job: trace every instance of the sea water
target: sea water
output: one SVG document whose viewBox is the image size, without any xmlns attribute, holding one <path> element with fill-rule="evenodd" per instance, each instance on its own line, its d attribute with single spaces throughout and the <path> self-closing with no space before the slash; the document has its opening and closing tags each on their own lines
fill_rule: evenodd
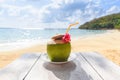
<svg viewBox="0 0 120 80">
<path fill-rule="evenodd" d="M 23 29 L 9 28 L 0 28 L 0 43 L 4 43 L 19 42 L 36 41 L 34 40 L 39 41 L 37 40 L 41 41 L 45 41 L 49 39 L 53 36 L 57 34 L 64 34 L 66 30 L 67 29 Z M 69 32 L 72 38 L 76 38 L 80 37 L 78 38 L 90 36 L 98 34 L 101 34 L 107 32 L 106 30 L 87 30 L 75 29 L 71 29 Z"/>
<path fill-rule="evenodd" d="M 18 49 L 20 49 L 28 47 L 35 45 L 42 44 L 46 44 L 49 39 L 53 36 L 57 34 L 65 34 L 66 30 L 67 29 L 24 29 L 8 28 L 0 28 L 0 51 L 10 51 Z M 89 37 L 93 35 L 102 34 L 108 32 L 105 30 L 87 30 L 75 29 L 71 29 L 69 32 L 71 36 L 72 40 L 75 39 L 83 38 L 84 36 L 84 38 L 89 36 Z"/>
</svg>

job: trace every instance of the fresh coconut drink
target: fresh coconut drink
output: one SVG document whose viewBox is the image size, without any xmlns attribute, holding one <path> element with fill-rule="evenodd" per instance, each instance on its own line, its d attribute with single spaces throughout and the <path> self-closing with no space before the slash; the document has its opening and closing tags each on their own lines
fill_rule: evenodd
<svg viewBox="0 0 120 80">
<path fill-rule="evenodd" d="M 70 44 L 71 39 L 70 34 L 68 32 L 70 29 L 70 27 L 75 25 L 79 23 L 78 22 L 74 24 L 70 24 L 67 30 L 66 29 L 66 33 L 62 35 L 60 34 L 52 37 L 51 40 L 53 41 L 49 42 L 48 41 L 47 48 L 47 52 L 49 59 L 53 62 L 62 62 L 67 61 L 70 55 L 71 51 L 71 42 Z"/>
<path fill-rule="evenodd" d="M 71 44 L 69 43 L 65 43 L 67 44 L 48 44 L 47 47 L 47 52 L 49 57 L 51 61 L 56 62 L 60 62 L 67 61 L 68 58 L 70 54 L 71 50 Z"/>
</svg>

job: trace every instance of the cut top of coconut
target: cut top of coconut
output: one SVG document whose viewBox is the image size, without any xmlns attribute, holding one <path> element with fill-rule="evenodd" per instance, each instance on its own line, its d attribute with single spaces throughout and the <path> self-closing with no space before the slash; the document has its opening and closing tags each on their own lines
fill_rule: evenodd
<svg viewBox="0 0 120 80">
<path fill-rule="evenodd" d="M 58 35 L 56 35 L 51 38 L 56 44 L 64 44 L 63 40 L 62 39 L 64 35 L 60 34 Z"/>
<path fill-rule="evenodd" d="M 58 34 L 60 35 L 53 36 L 52 39 L 55 40 L 62 40 L 62 37 L 65 35 Z"/>
</svg>

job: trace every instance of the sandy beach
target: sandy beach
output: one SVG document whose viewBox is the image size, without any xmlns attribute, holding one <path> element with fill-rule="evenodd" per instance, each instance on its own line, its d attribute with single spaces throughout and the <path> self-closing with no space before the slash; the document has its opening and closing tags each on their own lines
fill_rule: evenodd
<svg viewBox="0 0 120 80">
<path fill-rule="evenodd" d="M 71 44 L 72 42 L 72 52 L 89 52 L 94 51 L 98 52 L 107 58 L 115 63 L 115 64 L 120 65 L 120 31 L 116 30 L 112 30 L 110 31 L 109 31 L 106 33 L 98 35 L 92 36 L 85 38 L 72 39 Z M 21 56 L 22 54 L 27 53 L 33 53 L 38 52 L 36 53 L 42 52 L 46 52 L 46 45 L 44 44 L 34 44 L 36 45 L 32 45 L 28 47 L 28 46 L 24 48 L 11 50 L 7 51 L 8 50 L 4 51 L 0 51 L 0 68 L 3 68 L 4 67 L 13 61 Z"/>
</svg>

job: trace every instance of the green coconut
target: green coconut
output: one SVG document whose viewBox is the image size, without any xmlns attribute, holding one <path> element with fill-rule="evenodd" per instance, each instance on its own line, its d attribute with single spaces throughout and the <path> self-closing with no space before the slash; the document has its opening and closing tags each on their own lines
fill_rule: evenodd
<svg viewBox="0 0 120 80">
<path fill-rule="evenodd" d="M 66 43 L 62 44 L 47 44 L 47 51 L 48 57 L 49 57 L 51 61 L 56 62 L 60 62 L 67 61 L 71 51 L 71 44 L 69 43 Z"/>
</svg>

